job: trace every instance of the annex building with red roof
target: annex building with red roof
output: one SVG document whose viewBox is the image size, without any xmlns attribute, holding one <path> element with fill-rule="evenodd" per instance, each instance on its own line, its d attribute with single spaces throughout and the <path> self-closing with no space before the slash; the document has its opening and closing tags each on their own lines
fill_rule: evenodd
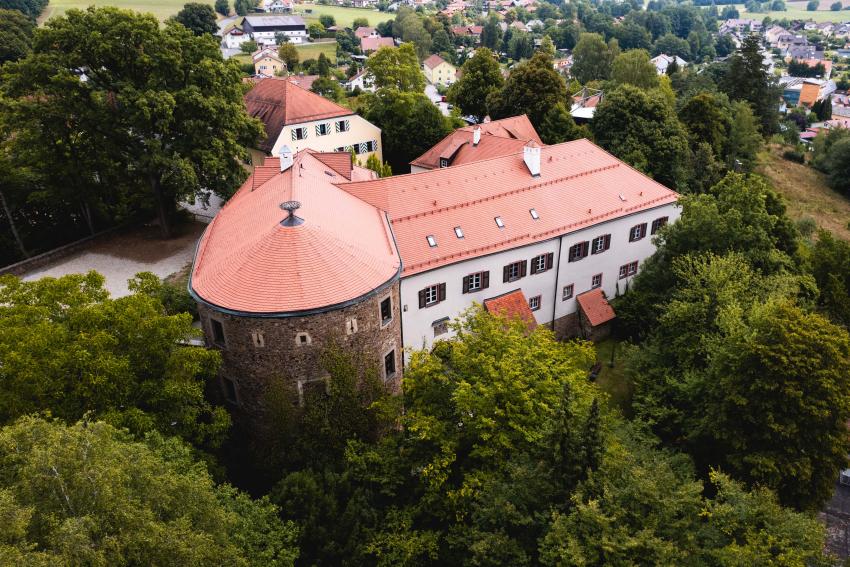
<svg viewBox="0 0 850 567">
<path fill-rule="evenodd" d="M 678 195 L 585 139 L 545 147 L 524 117 L 486 126 L 516 142 L 512 147 L 429 170 L 379 179 L 370 171 L 352 165 L 347 154 L 283 149 L 279 157 L 267 158 L 220 211 L 199 241 L 189 283 L 209 343 L 223 350 L 222 389 L 226 398 L 249 414 L 260 412 L 269 384 L 292 383 L 298 392 L 327 376 L 321 366 L 321 352 L 331 344 L 350 348 L 379 367 L 387 383 L 397 386 L 405 349 L 429 348 L 438 340 L 452 337 L 450 322 L 476 302 L 497 313 L 553 328 L 559 337 L 588 336 L 582 317 L 592 326 L 608 323 L 607 299 L 624 292 L 643 261 L 655 252 L 652 234 L 679 217 Z"/>
<path fill-rule="evenodd" d="M 287 77 L 271 77 L 257 81 L 244 97 L 248 114 L 262 121 L 266 135 L 252 153 L 252 163 L 261 166 L 267 156 L 278 156 L 284 146 L 295 152 L 307 149 L 323 152 L 354 152 L 360 161 L 365 162 L 369 155 L 373 153 L 382 158 L 380 129 L 351 110 L 308 90 L 312 80 L 307 81 L 308 77 L 291 76 Z"/>
</svg>

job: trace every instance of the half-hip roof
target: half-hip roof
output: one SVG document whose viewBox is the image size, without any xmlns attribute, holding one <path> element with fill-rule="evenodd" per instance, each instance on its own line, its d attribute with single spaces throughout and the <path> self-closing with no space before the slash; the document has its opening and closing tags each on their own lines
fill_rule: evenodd
<svg viewBox="0 0 850 567">
<path fill-rule="evenodd" d="M 518 289 L 493 298 L 485 299 L 483 303 L 485 308 L 489 313 L 511 319 L 518 319 L 525 323 L 532 330 L 537 327 L 537 322 L 525 296 L 521 289 Z"/>
<path fill-rule="evenodd" d="M 285 126 L 324 119 L 352 115 L 352 111 L 297 85 L 288 77 L 273 77 L 260 80 L 244 97 L 247 110 L 250 115 L 261 120 L 265 128 L 266 137 L 259 145 L 259 149 L 267 153 L 271 151 L 281 132 Z"/>
</svg>

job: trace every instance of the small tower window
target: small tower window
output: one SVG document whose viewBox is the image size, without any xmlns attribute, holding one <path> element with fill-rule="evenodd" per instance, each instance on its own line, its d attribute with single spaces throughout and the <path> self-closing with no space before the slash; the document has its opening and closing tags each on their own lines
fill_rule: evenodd
<svg viewBox="0 0 850 567">
<path fill-rule="evenodd" d="M 252 340 L 255 347 L 260 348 L 265 347 L 264 332 L 262 331 L 253 331 L 252 334 Z"/>
<path fill-rule="evenodd" d="M 301 332 L 296 334 L 296 346 L 303 346 L 310 345 L 312 341 L 310 335 L 306 332 Z"/>
<path fill-rule="evenodd" d="M 223 326 L 221 322 L 215 319 L 210 319 L 211 328 L 213 337 L 213 341 L 215 344 L 223 346 L 225 343 L 225 336 Z"/>
<path fill-rule="evenodd" d="M 357 333 L 358 329 L 357 317 L 352 317 L 347 319 L 346 324 L 346 334 L 351 335 Z"/>
</svg>

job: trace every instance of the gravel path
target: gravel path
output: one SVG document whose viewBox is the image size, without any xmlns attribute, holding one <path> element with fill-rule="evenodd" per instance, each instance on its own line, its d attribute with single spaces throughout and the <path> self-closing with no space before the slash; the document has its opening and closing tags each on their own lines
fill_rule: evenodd
<svg viewBox="0 0 850 567">
<path fill-rule="evenodd" d="M 86 249 L 28 273 L 23 276 L 23 280 L 32 280 L 47 276 L 53 277 L 96 270 L 105 276 L 106 280 L 105 286 L 114 298 L 128 295 L 127 281 L 139 272 L 149 271 L 163 278 L 179 271 L 192 260 L 196 243 L 206 225 L 198 223 L 191 223 L 180 228 L 181 232 L 177 237 L 169 240 L 159 239 L 157 227 L 143 227 L 120 234 L 110 235 L 94 242 Z"/>
</svg>

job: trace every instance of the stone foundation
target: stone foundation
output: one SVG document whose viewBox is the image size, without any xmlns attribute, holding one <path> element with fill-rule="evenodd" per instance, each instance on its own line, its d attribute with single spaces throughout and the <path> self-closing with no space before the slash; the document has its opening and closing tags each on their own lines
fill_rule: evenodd
<svg viewBox="0 0 850 567">
<path fill-rule="evenodd" d="M 579 322 L 578 312 L 572 313 L 559 318 L 554 321 L 553 330 L 556 336 L 560 340 L 564 340 L 581 336 L 581 330 Z"/>
</svg>

